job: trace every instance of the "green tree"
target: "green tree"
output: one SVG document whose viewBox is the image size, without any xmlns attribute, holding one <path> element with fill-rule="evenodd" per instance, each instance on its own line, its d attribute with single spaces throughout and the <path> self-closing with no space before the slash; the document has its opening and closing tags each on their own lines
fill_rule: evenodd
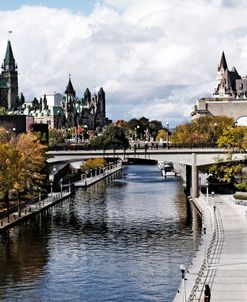
<svg viewBox="0 0 247 302">
<path fill-rule="evenodd" d="M 106 147 L 113 148 L 120 148 L 118 147 L 124 148 L 129 146 L 129 142 L 125 134 L 124 130 L 120 127 L 113 125 L 115 124 L 110 124 L 105 130 L 102 136 L 99 136 L 91 140 L 90 139 L 90 144 L 94 146 Z"/>
<path fill-rule="evenodd" d="M 159 131 L 159 129 L 160 131 L 163 127 L 161 122 L 156 120 L 152 120 L 149 124 L 149 129 L 151 136 L 155 139 Z"/>
<path fill-rule="evenodd" d="M 60 143 L 64 143 L 64 136 L 63 132 L 59 129 L 56 129 L 54 128 L 49 130 L 49 146 L 51 147 L 55 146 Z"/>
<path fill-rule="evenodd" d="M 223 130 L 222 135 L 218 138 L 217 143 L 218 147 L 226 148 L 228 152 L 228 156 L 226 160 L 222 159 L 218 159 L 217 163 L 211 166 L 210 171 L 220 182 L 232 183 L 237 189 L 242 190 L 247 190 L 247 186 L 246 182 L 242 181 L 242 174 L 243 164 L 238 162 L 233 162 L 234 158 L 233 151 L 237 150 L 241 152 L 246 152 L 247 142 L 247 127 L 243 127 L 237 126 L 239 127 L 230 126 Z"/>
</svg>

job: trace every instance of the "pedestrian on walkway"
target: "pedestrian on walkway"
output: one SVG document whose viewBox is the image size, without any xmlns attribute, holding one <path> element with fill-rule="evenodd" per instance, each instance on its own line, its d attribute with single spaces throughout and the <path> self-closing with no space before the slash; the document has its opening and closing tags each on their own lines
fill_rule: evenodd
<svg viewBox="0 0 247 302">
<path fill-rule="evenodd" d="M 204 298 L 204 302 L 210 302 L 211 296 L 211 292 L 210 288 L 208 284 L 205 285 Z"/>
</svg>

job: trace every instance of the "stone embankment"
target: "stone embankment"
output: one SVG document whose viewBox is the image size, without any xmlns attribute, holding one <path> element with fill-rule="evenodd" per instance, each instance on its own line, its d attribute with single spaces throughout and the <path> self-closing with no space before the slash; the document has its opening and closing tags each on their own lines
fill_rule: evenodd
<svg viewBox="0 0 247 302">
<path fill-rule="evenodd" d="M 59 202 L 68 197 L 72 194 L 70 191 L 64 191 L 61 193 L 54 193 L 46 198 L 44 199 L 28 205 L 22 208 L 21 208 L 20 212 L 17 211 L 9 215 L 9 219 L 7 216 L 1 219 L 0 222 L 0 232 L 14 226 L 15 225 L 26 220 L 39 213 L 45 210 Z"/>
<path fill-rule="evenodd" d="M 77 187 L 87 187 L 109 176 L 121 170 L 122 168 L 122 163 L 117 163 L 107 170 L 105 170 L 101 173 L 97 175 L 92 177 L 88 177 L 80 180 L 74 183 L 74 186 Z"/>
<path fill-rule="evenodd" d="M 6 216 L 0 219 L 0 232 L 14 226 L 15 225 L 26 220 L 39 213 L 45 210 L 73 194 L 73 191 L 71 191 L 71 187 L 70 185 L 68 191 L 50 193 L 48 197 L 31 204 L 29 204 L 21 208 L 20 213 L 19 214 L 18 210 L 9 214 L 9 218 Z M 102 173 L 92 177 L 86 178 L 80 181 L 74 183 L 74 187 L 86 187 L 91 185 L 113 174 L 122 169 L 122 163 L 118 163 L 114 165 L 107 170 Z"/>
</svg>

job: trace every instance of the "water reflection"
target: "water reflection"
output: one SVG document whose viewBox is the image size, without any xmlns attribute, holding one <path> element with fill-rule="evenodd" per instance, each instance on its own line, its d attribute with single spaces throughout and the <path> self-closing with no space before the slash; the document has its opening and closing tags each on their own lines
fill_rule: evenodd
<svg viewBox="0 0 247 302">
<path fill-rule="evenodd" d="M 160 176 L 157 167 L 137 166 L 131 166 L 123 173 L 101 182 L 85 190 L 78 190 L 76 194 L 71 200 L 67 200 L 51 209 L 48 213 L 38 216 L 34 219 L 3 234 L 0 238 L 1 242 L 0 297 L 0 301 L 171 301 L 180 282 L 179 263 L 189 263 L 198 243 L 200 228 L 200 219 L 193 213 L 193 231 L 192 228 L 191 211 L 186 202 L 182 187 L 179 181 L 164 181 Z"/>
</svg>

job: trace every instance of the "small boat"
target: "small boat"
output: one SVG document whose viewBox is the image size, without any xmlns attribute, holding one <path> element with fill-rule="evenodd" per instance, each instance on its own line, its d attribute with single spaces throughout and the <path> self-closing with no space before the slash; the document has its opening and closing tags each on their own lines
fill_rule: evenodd
<svg viewBox="0 0 247 302">
<path fill-rule="evenodd" d="M 176 173 L 173 168 L 173 165 L 171 163 L 165 162 L 159 162 L 158 165 L 161 171 L 161 173 L 164 178 L 171 177 L 176 177 Z"/>
</svg>

